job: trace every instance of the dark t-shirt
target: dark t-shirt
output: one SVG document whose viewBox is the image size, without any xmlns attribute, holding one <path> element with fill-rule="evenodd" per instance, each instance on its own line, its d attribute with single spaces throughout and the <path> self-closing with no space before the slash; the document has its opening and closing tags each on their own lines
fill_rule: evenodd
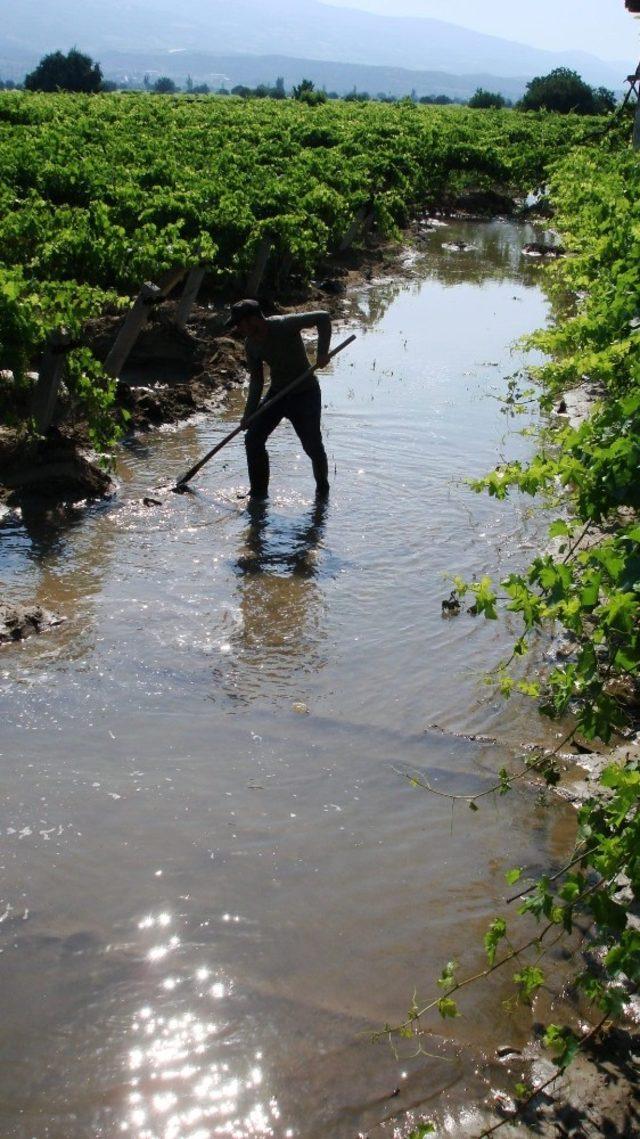
<svg viewBox="0 0 640 1139">
<path fill-rule="evenodd" d="M 328 312 L 320 310 L 312 312 L 297 313 L 267 318 L 267 333 L 264 340 L 247 339 L 245 343 L 247 363 L 250 374 L 250 384 L 245 415 L 250 415 L 256 410 L 264 387 L 264 375 L 263 364 L 268 363 L 270 371 L 270 395 L 280 391 L 309 368 L 309 361 L 301 333 L 302 328 L 318 328 L 318 357 L 328 353 L 331 336 L 331 319 Z M 311 376 L 300 385 L 299 392 L 312 389 L 317 381 Z"/>
</svg>

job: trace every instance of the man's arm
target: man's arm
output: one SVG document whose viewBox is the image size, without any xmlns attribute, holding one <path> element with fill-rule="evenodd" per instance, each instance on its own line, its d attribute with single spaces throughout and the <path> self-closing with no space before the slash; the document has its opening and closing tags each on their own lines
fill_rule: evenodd
<svg viewBox="0 0 640 1139">
<path fill-rule="evenodd" d="M 287 322 L 294 328 L 298 330 L 315 327 L 318 333 L 317 356 L 316 366 L 323 367 L 328 363 L 328 356 L 332 332 L 332 324 L 330 314 L 324 309 L 305 313 L 291 314 L 287 317 Z"/>
<path fill-rule="evenodd" d="M 262 360 L 252 356 L 247 350 L 247 365 L 250 377 L 248 394 L 244 412 L 241 421 L 243 425 L 250 416 L 257 410 L 264 387 L 264 369 Z"/>
</svg>

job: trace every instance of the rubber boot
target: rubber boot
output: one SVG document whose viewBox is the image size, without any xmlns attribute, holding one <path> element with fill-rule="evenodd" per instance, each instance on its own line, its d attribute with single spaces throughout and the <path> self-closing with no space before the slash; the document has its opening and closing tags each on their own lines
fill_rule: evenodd
<svg viewBox="0 0 640 1139">
<path fill-rule="evenodd" d="M 313 472 L 316 483 L 316 493 L 318 497 L 328 497 L 330 489 L 328 477 L 328 462 L 326 454 L 323 451 L 323 455 L 318 457 L 313 463 Z"/>
<path fill-rule="evenodd" d="M 264 447 L 257 449 L 253 447 L 247 446 L 247 460 L 250 486 L 249 497 L 257 499 L 262 499 L 268 497 L 268 492 L 270 473 L 270 467 L 268 453 Z"/>
</svg>

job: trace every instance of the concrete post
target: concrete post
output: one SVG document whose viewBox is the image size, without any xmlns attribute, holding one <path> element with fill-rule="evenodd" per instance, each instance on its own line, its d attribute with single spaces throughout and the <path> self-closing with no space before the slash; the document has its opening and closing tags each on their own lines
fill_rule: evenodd
<svg viewBox="0 0 640 1139">
<path fill-rule="evenodd" d="M 358 237 L 368 231 L 373 223 L 375 218 L 375 206 L 373 197 L 370 197 L 367 203 L 360 207 L 354 219 L 345 233 L 338 248 L 339 253 L 347 251 Z"/>
<path fill-rule="evenodd" d="M 258 248 L 254 265 L 247 279 L 245 288 L 247 297 L 253 298 L 257 297 L 272 249 L 272 243 L 268 238 L 264 238 L 261 242 Z"/>
<path fill-rule="evenodd" d="M 105 371 L 114 378 L 118 377 L 126 361 L 138 338 L 140 332 L 147 323 L 154 305 L 164 298 L 164 293 L 162 289 L 152 283 L 146 282 L 143 286 L 120 331 L 105 361 Z"/>
<path fill-rule="evenodd" d="M 31 413 L 34 420 L 38 434 L 45 435 L 52 423 L 58 398 L 60 384 L 63 377 L 67 354 L 73 346 L 69 333 L 64 328 L 52 335 L 44 354 L 32 399 Z"/>
<path fill-rule="evenodd" d="M 203 280 L 205 275 L 205 268 L 194 267 L 189 272 L 181 298 L 178 306 L 176 318 L 176 324 L 181 328 L 185 327 L 197 298 Z"/>
</svg>

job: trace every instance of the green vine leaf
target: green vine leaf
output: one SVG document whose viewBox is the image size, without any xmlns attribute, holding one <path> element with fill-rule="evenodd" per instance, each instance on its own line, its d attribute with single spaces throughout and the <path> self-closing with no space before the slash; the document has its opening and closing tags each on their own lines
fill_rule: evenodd
<svg viewBox="0 0 640 1139">
<path fill-rule="evenodd" d="M 524 868 L 513 868 L 505 873 L 505 879 L 508 885 L 512 886 L 518 883 L 520 880 L 524 871 Z"/>
<path fill-rule="evenodd" d="M 456 1002 L 452 999 L 448 997 L 441 997 L 436 1004 L 441 1017 L 444 1019 L 451 1018 L 457 1018 L 460 1014 Z"/>
<path fill-rule="evenodd" d="M 544 1045 L 553 1053 L 554 1061 L 560 1070 L 564 1071 L 569 1065 L 575 1056 L 580 1046 L 579 1041 L 570 1029 L 552 1024 L 547 1028 L 543 1038 Z"/>
<path fill-rule="evenodd" d="M 545 978 L 544 972 L 538 966 L 526 966 L 514 974 L 514 982 L 518 986 L 520 999 L 526 1004 L 530 1004 L 539 988 L 544 984 Z"/>
<path fill-rule="evenodd" d="M 445 966 L 438 980 L 438 985 L 447 992 L 455 988 L 457 983 L 455 974 L 459 964 L 454 960 L 450 960 Z"/>
<path fill-rule="evenodd" d="M 507 936 L 507 926 L 505 920 L 501 918 L 496 918 L 491 924 L 484 938 L 484 944 L 489 965 L 493 966 L 495 962 L 496 953 L 498 945 Z"/>
</svg>

